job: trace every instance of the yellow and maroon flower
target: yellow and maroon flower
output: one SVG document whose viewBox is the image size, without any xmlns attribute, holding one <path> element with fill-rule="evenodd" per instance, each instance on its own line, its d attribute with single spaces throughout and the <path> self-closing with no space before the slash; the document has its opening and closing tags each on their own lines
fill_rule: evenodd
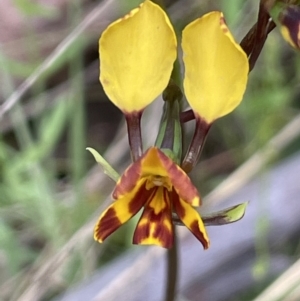
<svg viewBox="0 0 300 301">
<path fill-rule="evenodd" d="M 192 206 L 200 206 L 201 200 L 198 191 L 184 171 L 159 149 L 155 147 L 151 147 L 138 160 L 128 167 L 117 183 L 112 195 L 115 200 L 101 215 L 95 227 L 94 236 L 95 240 L 101 242 L 108 236 L 141 210 L 142 206 L 144 209 L 135 231 L 133 239 L 133 243 L 138 244 L 153 244 L 168 248 L 172 247 L 173 243 L 173 233 L 172 212 L 174 211 L 182 222 L 196 237 L 202 244 L 206 250 L 209 246 L 209 240 L 202 220 L 198 213 Z"/>
<path fill-rule="evenodd" d="M 246 86 L 249 68 L 246 54 L 234 40 L 220 12 L 212 12 L 194 21 L 185 28 L 182 34 L 182 47 L 184 58 L 185 74 L 183 84 L 186 98 L 193 111 L 196 121 L 196 130 L 188 151 L 180 167 L 181 155 L 182 140 L 179 99 L 182 93 L 175 93 L 169 81 L 177 53 L 177 42 L 175 32 L 167 15 L 159 6 L 147 0 L 124 17 L 110 24 L 103 33 L 99 41 L 100 69 L 100 81 L 107 96 L 124 114 L 127 122 L 129 141 L 133 162 L 118 181 L 112 195 L 114 201 L 101 215 L 95 227 L 94 239 L 101 242 L 113 232 L 144 208 L 133 237 L 133 242 L 137 244 L 155 244 L 168 248 L 172 247 L 174 227 L 172 219 L 172 213 L 196 236 L 206 250 L 209 246 L 209 240 L 202 219 L 193 207 L 200 205 L 201 201 L 199 194 L 186 173 L 197 163 L 208 129 L 215 120 L 231 112 L 241 102 Z M 143 109 L 165 90 L 164 112 L 156 146 L 148 149 L 143 155 L 140 122 Z M 232 222 L 242 217 L 244 211 L 237 206 L 208 217 L 208 224 L 223 222 Z M 90 149 L 98 162 L 100 157 L 94 150 Z"/>
</svg>

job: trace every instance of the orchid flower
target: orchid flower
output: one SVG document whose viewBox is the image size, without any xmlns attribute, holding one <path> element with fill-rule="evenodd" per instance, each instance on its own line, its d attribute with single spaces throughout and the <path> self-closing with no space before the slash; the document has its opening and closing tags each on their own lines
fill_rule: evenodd
<svg viewBox="0 0 300 301">
<path fill-rule="evenodd" d="M 177 55 L 177 42 L 175 32 L 167 15 L 159 6 L 147 0 L 122 18 L 109 25 L 102 35 L 99 41 L 100 67 L 100 81 L 107 96 L 125 115 L 128 127 L 129 142 L 132 153 L 133 162 L 120 177 L 112 194 L 113 202 L 101 215 L 95 227 L 94 239 L 101 242 L 143 208 L 143 212 L 137 225 L 133 238 L 134 244 L 154 244 L 167 248 L 172 247 L 174 231 L 172 215 L 176 214 L 179 219 L 195 236 L 202 244 L 205 250 L 209 247 L 209 239 L 202 218 L 194 208 L 201 205 L 200 195 L 187 174 L 197 163 L 204 140 L 211 125 L 215 120 L 233 111 L 241 101 L 246 87 L 249 68 L 246 54 L 236 42 L 227 27 L 222 12 L 211 12 L 187 25 L 182 34 L 183 61 L 185 69 L 183 85 L 187 100 L 193 111 L 196 122 L 195 134 L 184 160 L 181 162 L 181 134 L 179 100 L 181 92 L 173 94 L 166 91 Z M 140 126 L 140 120 L 144 109 L 160 95 L 165 90 L 165 111 L 161 123 L 161 130 L 155 147 L 151 147 L 143 153 Z M 91 150 L 96 159 L 99 154 Z"/>
</svg>

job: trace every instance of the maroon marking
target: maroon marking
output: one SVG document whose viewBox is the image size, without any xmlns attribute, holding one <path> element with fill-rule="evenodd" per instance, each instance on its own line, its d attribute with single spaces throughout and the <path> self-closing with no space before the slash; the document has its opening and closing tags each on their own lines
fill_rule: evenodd
<svg viewBox="0 0 300 301">
<path fill-rule="evenodd" d="M 133 238 L 133 244 L 140 244 L 145 238 L 149 237 L 150 231 L 149 223 L 146 224 L 137 226 L 137 228 L 135 230 Z"/>
<path fill-rule="evenodd" d="M 117 183 L 114 190 L 112 194 L 113 199 L 118 199 L 120 196 L 125 194 L 131 191 L 135 186 L 141 175 L 141 160 L 138 160 L 127 168 Z"/>
<path fill-rule="evenodd" d="M 226 22 L 224 18 L 225 17 L 221 17 L 220 19 L 220 23 L 222 31 L 225 33 L 229 32 L 228 28 L 227 27 Z"/>
<path fill-rule="evenodd" d="M 189 229 L 193 234 L 202 244 L 205 250 L 206 249 L 209 247 L 209 241 L 206 240 L 202 232 L 200 232 L 198 224 L 198 221 L 196 220 L 190 225 L 190 229 Z M 178 198 L 178 194 L 177 196 L 176 193 L 173 193 L 172 198 L 173 205 L 176 212 L 180 220 L 183 222 L 183 219 L 186 213 L 184 208 L 180 203 Z M 183 223 L 184 225 L 186 224 L 184 223 Z"/>
<path fill-rule="evenodd" d="M 171 197 L 167 190 L 168 189 L 164 189 L 164 199 L 161 201 L 166 203 L 166 207 L 162 211 L 155 215 L 154 209 L 148 206 L 146 206 L 142 215 L 140 219 L 137 227 L 134 234 L 133 241 L 134 244 L 138 244 L 142 242 L 142 241 L 150 236 L 150 225 L 154 225 L 154 231 L 152 235 L 154 239 L 155 238 L 160 241 L 162 246 L 166 248 L 170 248 L 173 246 L 174 236 L 173 229 L 173 225 L 171 221 L 171 210 L 169 198 Z M 164 223 L 166 219 L 170 221 L 171 231 L 168 228 Z M 140 224 L 142 220 L 148 222 L 145 224 Z M 150 201 L 149 199 L 148 205 Z"/>
<path fill-rule="evenodd" d="M 167 171 L 172 184 L 175 189 L 182 199 L 188 202 L 196 197 L 200 197 L 198 191 L 191 181 L 187 174 L 177 165 L 168 157 L 162 152 L 160 151 L 159 150 L 158 155 L 160 160 L 163 166 Z"/>
<path fill-rule="evenodd" d="M 102 85 L 109 85 L 110 83 L 110 81 L 105 78 L 103 78 L 101 79 Z"/>
<path fill-rule="evenodd" d="M 173 246 L 174 240 L 173 224 L 171 222 L 171 231 L 164 225 L 162 223 L 160 224 L 156 224 L 155 230 L 153 234 L 153 237 L 157 238 L 159 241 L 163 242 L 162 245 L 162 246 L 166 248 L 170 248 Z"/>
<path fill-rule="evenodd" d="M 173 188 L 171 199 L 173 207 L 176 212 L 178 216 L 181 220 L 184 218 L 186 213 L 184 208 L 181 204 L 179 200 L 179 197 L 177 193 L 176 193 Z"/>
<path fill-rule="evenodd" d="M 122 225 L 122 224 L 116 214 L 116 212 L 114 208 L 110 208 L 102 218 L 97 224 L 95 228 L 95 236 L 99 239 L 103 240 L 107 237 L 118 228 Z"/>
<path fill-rule="evenodd" d="M 208 249 L 209 245 L 209 241 L 205 239 L 205 238 L 202 232 L 200 232 L 198 224 L 198 221 L 194 221 L 191 225 L 190 228 L 191 228 L 190 230 L 196 238 L 200 241 L 204 248 L 204 249 Z"/>
<path fill-rule="evenodd" d="M 134 215 L 151 199 L 155 194 L 155 189 L 146 190 L 146 181 L 140 188 L 137 192 L 132 199 L 129 204 L 129 212 L 133 214 Z"/>
</svg>

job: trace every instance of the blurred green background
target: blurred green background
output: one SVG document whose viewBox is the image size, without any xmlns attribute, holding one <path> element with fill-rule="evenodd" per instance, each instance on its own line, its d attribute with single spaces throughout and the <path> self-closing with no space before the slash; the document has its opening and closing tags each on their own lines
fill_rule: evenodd
<svg viewBox="0 0 300 301">
<path fill-rule="evenodd" d="M 112 190 L 114 183 L 106 178 L 85 148 L 89 146 L 95 148 L 107 158 L 121 174 L 129 160 L 129 147 L 113 148 L 124 134 L 124 119 L 119 111 L 107 99 L 99 82 L 98 39 L 105 26 L 142 1 L 118 0 L 111 1 L 79 0 L 36 1 L 26 0 L 2 0 L 0 4 L 0 18 L 3 24 L 0 30 L 0 95 L 2 104 L 15 97 L 17 101 L 4 112 L 0 110 L 0 168 L 1 172 L 0 193 L 0 300 L 17 300 L 30 286 L 34 272 L 51 263 L 51 259 L 63 250 L 67 250 L 59 268 L 49 280 L 36 300 L 48 300 L 92 274 L 97 269 L 130 248 L 134 224 L 130 223 L 121 229 L 102 245 L 94 243 L 88 222 Z M 300 66 L 299 55 L 285 42 L 276 28 L 270 35 L 250 77 L 248 87 L 242 104 L 231 114 L 215 123 L 209 135 L 199 165 L 192 174 L 196 185 L 201 184 L 201 195 L 207 194 L 254 153 L 262 147 L 299 113 L 300 104 L 299 99 Z M 161 0 L 166 6 L 178 34 L 188 22 L 211 10 L 220 10 L 224 12 L 226 21 L 239 42 L 256 21 L 259 1 L 250 0 L 214 1 L 197 0 L 191 1 Z M 298 137 L 273 159 L 278 162 L 300 149 L 300 138 Z M 299 241 L 292 241 L 285 251 L 292 257 L 299 257 Z M 236 300 L 249 300 L 263 288 L 259 286 L 248 292 L 238 296 Z M 144 143 L 148 143 L 146 137 L 156 134 L 144 131 Z"/>
</svg>

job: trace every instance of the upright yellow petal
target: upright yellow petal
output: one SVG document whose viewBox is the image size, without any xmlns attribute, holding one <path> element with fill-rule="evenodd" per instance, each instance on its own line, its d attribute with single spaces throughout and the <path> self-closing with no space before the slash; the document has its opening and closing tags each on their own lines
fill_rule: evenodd
<svg viewBox="0 0 300 301">
<path fill-rule="evenodd" d="M 168 172 L 165 167 L 162 163 L 160 156 L 161 155 L 168 159 L 170 162 L 174 162 L 165 155 L 163 153 L 159 148 L 155 147 L 150 147 L 145 153 L 141 159 L 141 164 L 142 176 L 154 175 L 155 176 L 168 177 Z"/>
<path fill-rule="evenodd" d="M 187 99 L 194 112 L 209 123 L 231 112 L 241 101 L 246 87 L 248 70 L 248 63 L 247 56 L 238 44 L 236 43 L 224 21 L 222 12 L 211 12 L 198 19 L 191 23 L 184 29 L 182 37 L 183 58 L 185 66 L 184 88 Z"/>
<path fill-rule="evenodd" d="M 129 113 L 135 111 L 140 111 L 153 101 L 163 90 L 167 86 L 176 56 L 176 37 L 172 26 L 165 12 L 157 5 L 147 0 L 124 17 L 111 24 L 103 33 L 99 41 L 100 67 L 100 80 L 103 86 L 105 92 L 112 102 L 124 112 Z"/>
<path fill-rule="evenodd" d="M 194 206 L 199 206 L 201 203 L 201 199 L 197 190 L 186 173 L 175 163 L 166 155 L 159 149 L 155 147 L 150 147 L 141 159 L 141 164 L 142 176 L 154 175 L 166 178 L 170 184 L 169 186 L 173 186 L 176 191 L 182 199 Z"/>
</svg>

